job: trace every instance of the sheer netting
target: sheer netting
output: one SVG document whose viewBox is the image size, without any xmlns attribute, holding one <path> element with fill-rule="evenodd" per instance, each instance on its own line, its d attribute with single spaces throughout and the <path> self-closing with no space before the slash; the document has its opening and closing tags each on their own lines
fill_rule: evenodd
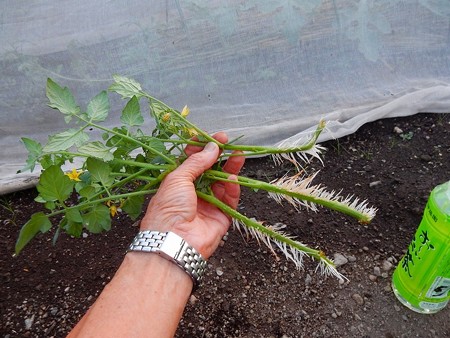
<svg viewBox="0 0 450 338">
<path fill-rule="evenodd" d="M 0 60 L 1 66 L 0 117 L 0 194 L 22 188 L 34 183 L 36 173 L 15 175 L 24 164 L 28 154 L 19 139 L 25 136 L 45 143 L 48 135 L 64 128 L 64 120 L 46 105 L 45 88 L 47 77 L 71 89 L 83 109 L 91 98 L 111 84 L 113 73 L 136 79 L 151 94 L 177 109 L 189 104 L 192 120 L 208 131 L 224 130 L 234 137 L 244 135 L 241 143 L 269 145 L 291 138 L 296 139 L 316 126 L 320 119 L 328 120 L 328 128 L 320 140 L 339 137 L 354 132 L 363 124 L 381 118 L 410 115 L 420 112 L 446 113 L 450 111 L 450 2 L 446 0 L 307 0 L 285 1 L 252 0 L 226 1 L 209 0 L 183 1 L 89 1 L 85 0 L 57 1 L 24 1 L 4 0 L 0 16 Z M 113 108 L 124 103 L 115 100 Z"/>
</svg>

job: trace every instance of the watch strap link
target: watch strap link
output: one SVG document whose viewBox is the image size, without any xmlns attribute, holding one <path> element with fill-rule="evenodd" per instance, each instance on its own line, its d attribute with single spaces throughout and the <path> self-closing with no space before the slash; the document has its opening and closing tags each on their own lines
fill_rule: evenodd
<svg viewBox="0 0 450 338">
<path fill-rule="evenodd" d="M 156 253 L 178 265 L 181 268 L 191 277 L 194 283 L 194 288 L 198 287 L 202 279 L 206 266 L 206 262 L 200 254 L 181 237 L 172 232 L 163 232 L 148 230 L 138 233 L 129 247 L 127 251 L 132 251 L 151 252 Z"/>
</svg>

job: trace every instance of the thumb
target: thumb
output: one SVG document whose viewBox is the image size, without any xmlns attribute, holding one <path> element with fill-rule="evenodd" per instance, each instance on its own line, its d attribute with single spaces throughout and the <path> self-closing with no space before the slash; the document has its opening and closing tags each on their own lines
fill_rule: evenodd
<svg viewBox="0 0 450 338">
<path fill-rule="evenodd" d="M 216 161 L 219 155 L 219 147 L 214 142 L 209 142 L 204 148 L 203 150 L 188 157 L 172 174 L 186 178 L 192 182 L 196 179 L 205 171 L 212 167 L 212 166 Z"/>
</svg>

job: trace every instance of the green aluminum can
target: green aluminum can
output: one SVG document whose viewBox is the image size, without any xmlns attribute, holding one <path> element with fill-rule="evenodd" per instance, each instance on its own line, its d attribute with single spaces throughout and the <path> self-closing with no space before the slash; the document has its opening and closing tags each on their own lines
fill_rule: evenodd
<svg viewBox="0 0 450 338">
<path fill-rule="evenodd" d="M 405 254 L 394 271 L 392 282 L 392 288 L 399 301 L 413 311 L 426 314 L 436 313 L 446 307 L 450 298 L 450 181 L 433 188 L 427 203 L 422 220 Z"/>
</svg>

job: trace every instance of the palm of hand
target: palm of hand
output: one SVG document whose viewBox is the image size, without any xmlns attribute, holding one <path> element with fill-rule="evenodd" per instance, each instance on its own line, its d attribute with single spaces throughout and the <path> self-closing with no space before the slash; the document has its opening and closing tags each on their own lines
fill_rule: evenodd
<svg viewBox="0 0 450 338">
<path fill-rule="evenodd" d="M 216 146 L 212 149 L 201 151 L 195 147 L 187 148 L 186 153 L 191 156 L 178 168 L 167 176 L 162 183 L 157 193 L 151 200 L 146 214 L 141 223 L 141 230 L 173 231 L 184 239 L 207 259 L 211 256 L 226 233 L 230 224 L 230 219 L 216 207 L 198 198 L 196 194 L 194 180 L 213 165 L 219 155 L 219 150 Z M 236 208 L 239 200 L 240 192 L 240 185 L 227 182 L 217 182 L 212 185 L 214 196 L 231 207 Z M 223 167 L 224 171 L 231 174 L 230 179 L 234 179 L 244 164 L 244 158 L 240 156 L 230 158 Z M 221 133 L 214 136 L 222 142 L 227 142 Z"/>
</svg>

